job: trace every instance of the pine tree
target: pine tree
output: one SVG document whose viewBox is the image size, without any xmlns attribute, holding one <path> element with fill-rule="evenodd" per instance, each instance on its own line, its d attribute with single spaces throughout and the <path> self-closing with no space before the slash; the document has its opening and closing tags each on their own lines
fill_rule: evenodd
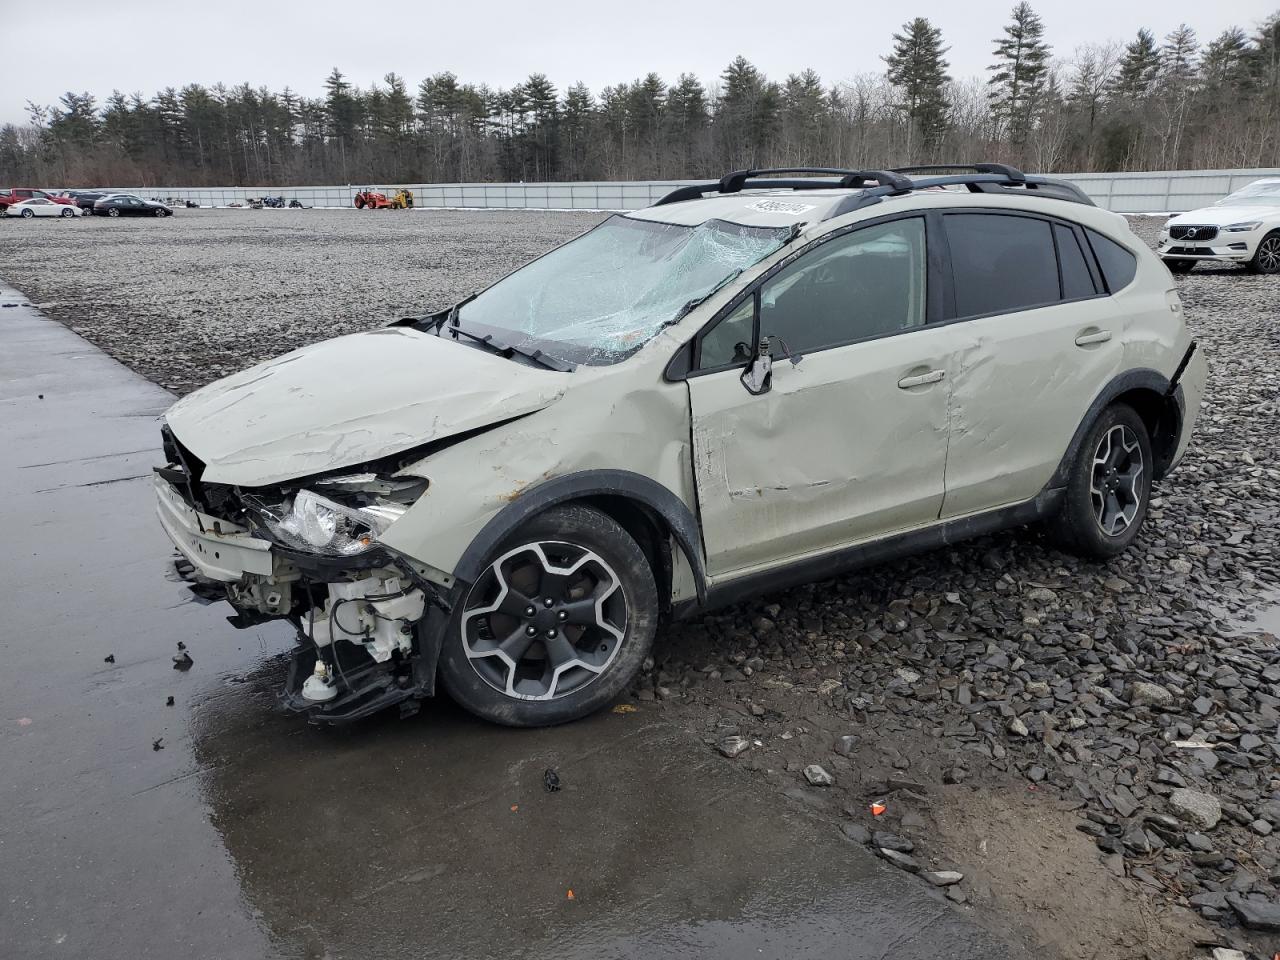
<svg viewBox="0 0 1280 960">
<path fill-rule="evenodd" d="M 908 155 L 912 153 L 913 134 L 917 129 L 926 147 L 934 147 L 944 134 L 947 126 L 947 105 L 944 86 L 950 79 L 946 72 L 949 63 L 943 58 L 948 48 L 942 46 L 941 31 L 924 18 L 918 17 L 903 25 L 903 32 L 893 34 L 894 50 L 890 55 L 883 58 L 887 66 L 887 79 L 902 90 L 903 102 L 900 106 L 908 121 Z"/>
<path fill-rule="evenodd" d="M 1184 23 L 1167 35 L 1160 51 L 1160 72 L 1163 79 L 1169 82 L 1186 85 L 1195 79 L 1197 72 L 1197 58 L 1199 50 L 1199 43 L 1195 30 Z"/>
<path fill-rule="evenodd" d="M 766 153 L 775 133 L 778 117 L 779 93 L 776 84 L 768 82 L 762 73 L 741 55 L 730 63 L 721 76 L 723 87 L 715 118 L 724 162 L 733 167 L 757 167 Z"/>
<path fill-rule="evenodd" d="M 1161 59 L 1152 31 L 1142 27 L 1138 32 L 1136 39 L 1125 46 L 1125 50 L 1112 91 L 1113 96 L 1130 106 L 1146 97 L 1150 92 L 1160 71 Z"/>
<path fill-rule="evenodd" d="M 336 66 L 325 80 L 326 102 L 332 135 L 343 140 L 346 145 L 350 145 L 353 140 L 360 114 L 360 106 L 351 86 Z"/>
<path fill-rule="evenodd" d="M 1248 37 L 1240 27 L 1233 27 L 1226 30 L 1207 45 L 1201 64 L 1202 75 L 1207 83 L 1214 86 L 1226 86 L 1233 87 L 1243 85 L 1247 75 L 1247 62 L 1250 45 Z"/>
<path fill-rule="evenodd" d="M 591 160 L 589 149 L 591 145 L 591 126 L 594 109 L 594 98 L 585 83 L 577 82 L 566 91 L 560 110 L 560 129 L 563 147 L 562 154 L 568 179 L 578 179 L 583 178 Z"/>
<path fill-rule="evenodd" d="M 989 98 L 997 123 L 1006 130 L 1010 143 L 1023 144 L 1029 135 L 1036 104 L 1047 76 L 1050 47 L 1043 39 L 1044 29 L 1042 21 L 1026 1 L 1022 0 L 1012 11 L 1010 23 L 1004 28 L 1005 36 L 994 41 L 996 62 L 988 68 L 993 74 L 989 81 Z"/>
</svg>

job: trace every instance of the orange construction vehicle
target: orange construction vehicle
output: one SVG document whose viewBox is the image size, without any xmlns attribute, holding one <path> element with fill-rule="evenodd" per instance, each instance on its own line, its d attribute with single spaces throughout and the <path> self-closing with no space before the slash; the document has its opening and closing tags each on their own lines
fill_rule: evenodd
<svg viewBox="0 0 1280 960">
<path fill-rule="evenodd" d="M 414 204 L 412 191 L 402 189 L 389 197 L 387 193 L 366 188 L 355 195 L 354 204 L 357 209 L 403 209 L 412 208 Z"/>
</svg>

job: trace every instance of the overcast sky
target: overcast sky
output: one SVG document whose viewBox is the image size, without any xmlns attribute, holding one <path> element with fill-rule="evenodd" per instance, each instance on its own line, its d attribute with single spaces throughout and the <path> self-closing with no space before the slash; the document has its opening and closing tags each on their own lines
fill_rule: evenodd
<svg viewBox="0 0 1280 960">
<path fill-rule="evenodd" d="M 0 0 L 5 46 L 0 58 L 0 122 L 24 122 L 26 100 L 49 105 L 65 90 L 90 91 L 101 101 L 115 89 L 150 97 L 160 88 L 193 82 L 260 85 L 318 96 L 327 73 L 336 65 L 356 84 L 365 88 L 392 70 L 406 78 L 412 90 L 423 77 L 448 69 L 466 81 L 509 87 L 536 71 L 546 73 L 560 90 L 581 79 L 594 91 L 656 71 L 668 82 L 687 70 L 711 82 L 734 56 L 742 54 L 775 79 L 811 66 L 829 83 L 881 70 L 894 33 L 907 18 L 925 15 L 943 30 L 953 77 L 982 75 L 1014 0 L 920 0 L 900 5 L 861 3 L 796 4 L 778 0 L 701 3 L 675 0 L 540 2 L 525 0 L 353 3 L 342 0 L 221 0 L 197 4 L 184 0 Z M 1249 30 L 1280 5 L 1278 0 L 1033 0 L 1057 56 L 1066 57 L 1080 44 L 1131 37 L 1144 25 L 1161 37 L 1183 21 L 1195 28 L 1204 43 L 1235 23 Z"/>
</svg>

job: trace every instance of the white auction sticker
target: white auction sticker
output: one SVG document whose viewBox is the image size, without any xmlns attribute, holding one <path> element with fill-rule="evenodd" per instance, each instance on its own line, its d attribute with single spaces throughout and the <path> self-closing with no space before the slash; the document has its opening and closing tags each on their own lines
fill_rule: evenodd
<svg viewBox="0 0 1280 960">
<path fill-rule="evenodd" d="M 761 212 L 772 213 L 782 213 L 798 215 L 813 209 L 813 205 L 784 200 L 764 199 L 749 204 L 748 208 Z"/>
</svg>

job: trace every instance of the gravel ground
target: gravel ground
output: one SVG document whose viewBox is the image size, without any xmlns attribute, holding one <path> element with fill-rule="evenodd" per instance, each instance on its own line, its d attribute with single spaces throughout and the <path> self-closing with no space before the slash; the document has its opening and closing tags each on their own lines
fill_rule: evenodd
<svg viewBox="0 0 1280 960">
<path fill-rule="evenodd" d="M 0 219 L 0 277 L 25 292 L 49 314 L 155 382 L 181 393 L 299 346 L 447 306 L 550 248 L 587 230 L 603 217 L 596 213 L 460 212 L 456 211 L 238 210 L 182 210 L 165 220 L 91 217 L 68 221 Z"/>
<path fill-rule="evenodd" d="M 1280 475 L 1280 373 L 1280 278 L 1201 268 L 1176 280 L 1211 369 L 1207 401 L 1191 451 L 1178 472 L 1157 489 L 1145 535 L 1131 552 L 1107 565 L 1087 564 L 1051 549 L 1033 529 L 1006 534 L 779 594 L 666 630 L 636 691 L 722 753 L 801 801 L 827 810 L 849 838 L 938 884 L 1051 957 L 1203 957 L 1209 942 L 1269 958 L 1280 946 L 1280 615 Z M 180 392 L 291 347 L 441 306 L 598 221 L 598 214 L 492 212 L 184 211 L 172 220 L 0 223 L 0 274 L 58 319 L 153 379 Z M 1134 228 L 1151 241 L 1160 221 L 1136 217 Z"/>
</svg>

